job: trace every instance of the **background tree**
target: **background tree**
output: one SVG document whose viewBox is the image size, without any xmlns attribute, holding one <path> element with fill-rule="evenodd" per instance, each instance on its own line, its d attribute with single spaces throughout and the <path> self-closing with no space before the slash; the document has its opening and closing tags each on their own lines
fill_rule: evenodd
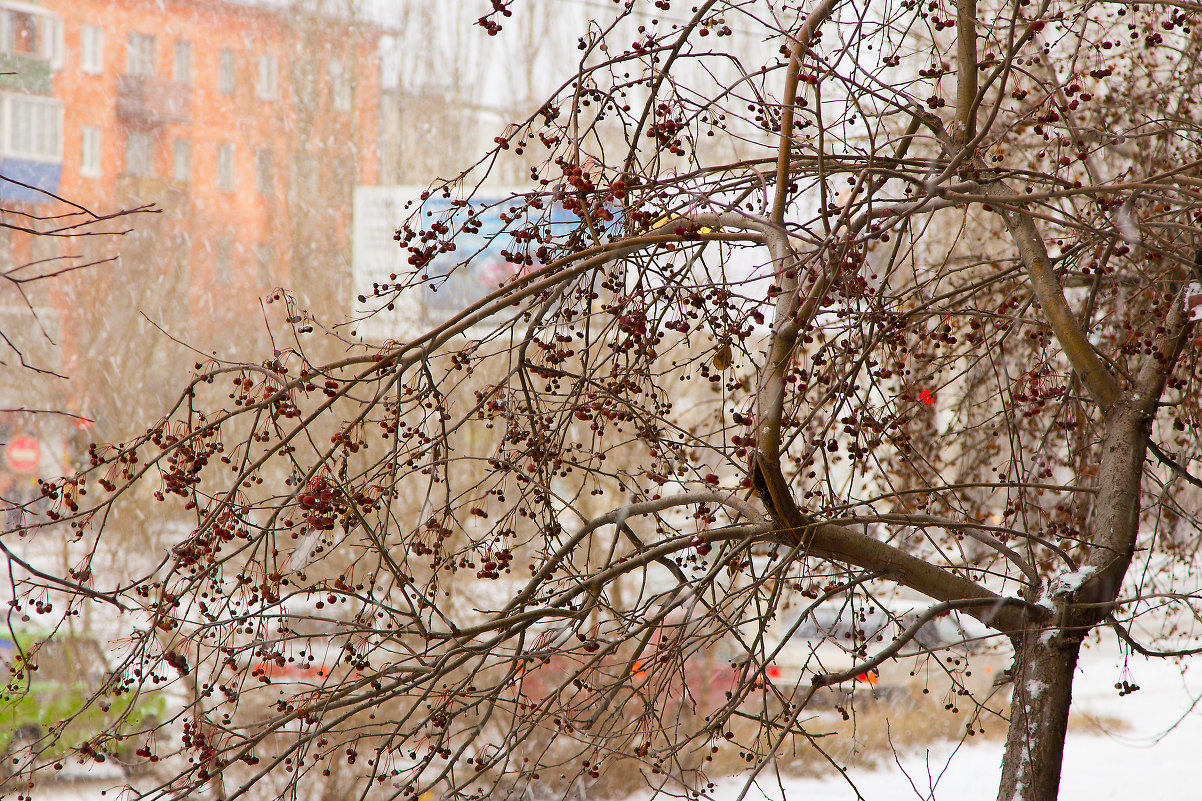
<svg viewBox="0 0 1202 801">
<path fill-rule="evenodd" d="M 55 507 L 30 527 L 70 531 L 81 559 L 68 577 L 26 576 L 14 613 L 49 597 L 125 610 L 126 658 L 105 693 L 150 692 L 162 682 L 191 686 L 186 706 L 139 749 L 163 766 L 153 796 L 303 794 L 321 773 L 366 796 L 565 794 L 632 759 L 655 788 L 705 789 L 707 760 L 729 748 L 756 774 L 797 743 L 823 745 L 803 723 L 819 693 L 898 656 L 927 620 L 951 610 L 976 618 L 1014 651 L 1000 799 L 1056 797 L 1075 666 L 1083 638 L 1107 624 L 1141 654 L 1154 648 L 1129 633 L 1146 616 L 1189 638 L 1195 600 L 1199 358 L 1184 295 L 1199 273 L 1197 13 L 1177 5 L 847 3 L 701 2 L 694 11 L 664 0 L 620 5 L 581 32 L 573 75 L 528 119 L 513 123 L 475 170 L 432 187 L 396 236 L 413 270 L 376 289 L 381 314 L 405 315 L 407 303 L 443 282 L 447 257 L 465 271 L 481 253 L 462 247 L 490 216 L 472 192 L 499 162 L 530 161 L 533 189 L 493 207 L 505 230 L 484 230 L 511 265 L 486 297 L 406 342 L 355 343 L 335 362 L 306 359 L 306 330 L 286 308 L 269 359 L 240 365 L 197 363 L 195 378 L 168 414 L 131 441 L 92 449 L 90 468 L 45 487 Z M 860 663 L 836 674 L 818 668 L 790 686 L 770 681 L 770 625 L 792 605 L 805 617 L 832 598 L 882 605 L 894 586 L 933 604 L 880 641 L 851 641 Z M 111 510 L 135 502 L 139 483 L 196 516 L 188 539 L 120 575 L 89 572 Z M 689 667 L 719 640 L 731 647 L 729 692 L 704 694 Z M 942 661 L 969 734 L 990 721 L 989 698 L 974 698 L 962 665 Z M 497 1 L 478 24 L 501 37 L 521 3 Z M 114 745 L 99 737 L 78 747 L 93 759 Z M 34 752 L 21 775 L 48 769 Z"/>
<path fill-rule="evenodd" d="M 4 352 L 0 359 L 0 442 L 6 456 L 0 472 L 0 506 L 9 529 L 22 521 L 26 512 L 42 499 L 33 475 L 41 470 L 74 471 L 73 446 L 91 420 L 68 377 L 78 368 L 80 345 L 73 319 L 63 309 L 79 310 L 64 299 L 73 297 L 72 288 L 83 282 L 113 280 L 120 242 L 140 223 L 146 224 L 160 212 L 151 204 L 121 204 L 113 211 L 95 210 L 28 186 L 8 176 L 0 176 L 0 181 L 22 188 L 28 196 L 42 197 L 43 203 L 8 200 L 0 210 L 0 272 L 3 276 L 0 304 L 0 338 Z M 17 464 L 8 450 L 20 438 L 34 440 L 30 464 Z M 17 544 L 19 532 L 10 531 L 5 543 L 28 558 L 27 543 Z"/>
</svg>

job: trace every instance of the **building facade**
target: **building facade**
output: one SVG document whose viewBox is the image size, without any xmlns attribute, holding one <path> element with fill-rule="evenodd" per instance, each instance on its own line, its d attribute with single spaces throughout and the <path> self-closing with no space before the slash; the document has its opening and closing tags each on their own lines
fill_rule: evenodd
<svg viewBox="0 0 1202 801">
<path fill-rule="evenodd" d="M 52 388 L 47 404 L 98 421 L 97 437 L 122 435 L 106 423 L 130 413 L 128 378 L 176 386 L 179 376 L 168 376 L 168 338 L 148 335 L 147 320 L 205 352 L 235 353 L 245 330 L 264 327 L 258 301 L 278 285 L 293 289 L 302 306 L 329 320 L 345 316 L 350 295 L 351 209 L 354 186 L 378 183 L 380 114 L 379 25 L 329 11 L 332 3 L 300 0 L 285 4 L 220 0 L 0 0 L 0 129 L 0 214 L 11 227 L 0 230 L 0 271 L 37 263 L 51 268 L 97 264 L 32 286 L 0 299 L 0 328 L 35 366 L 70 376 L 70 383 Z M 73 226 L 92 219 L 71 203 L 100 216 L 153 204 L 157 213 L 120 218 L 100 228 L 122 236 L 72 237 Z M 2 407 L 31 406 L 27 390 L 9 380 Z M 0 420 L 0 429 L 16 435 L 45 425 L 22 417 Z M 57 236 L 32 236 L 13 227 L 56 231 Z"/>
<path fill-rule="evenodd" d="M 0 183 L 0 202 L 45 207 L 51 204 L 40 188 L 101 214 L 154 202 L 162 210 L 161 219 L 132 221 L 140 241 L 123 249 L 125 261 L 154 258 L 157 275 L 176 273 L 192 312 L 204 310 L 206 293 L 219 292 L 226 298 L 260 294 L 278 284 L 302 287 L 316 277 L 327 285 L 349 261 L 349 211 L 353 186 L 377 183 L 379 110 L 378 29 L 352 19 L 215 0 L 45 0 L 37 5 L 0 0 L 0 60 L 7 75 L 0 79 L 1 175 L 17 180 Z M 330 286 L 312 295 L 328 298 Z M 136 251 L 149 241 L 147 255 Z"/>
</svg>

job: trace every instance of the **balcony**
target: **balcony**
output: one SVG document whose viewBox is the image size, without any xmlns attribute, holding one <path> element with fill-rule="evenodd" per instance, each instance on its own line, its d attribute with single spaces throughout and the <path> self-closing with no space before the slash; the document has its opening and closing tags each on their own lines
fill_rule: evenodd
<svg viewBox="0 0 1202 801">
<path fill-rule="evenodd" d="M 14 53 L 0 53 L 0 90 L 16 91 L 30 94 L 47 96 L 52 93 L 52 65 L 50 61 L 37 56 Z"/>
<path fill-rule="evenodd" d="M 118 175 L 116 186 L 116 198 L 119 203 L 127 205 L 139 205 L 147 203 L 155 203 L 169 216 L 185 215 L 191 210 L 187 185 L 170 179 L 158 176 L 144 176 L 125 172 Z"/>
<path fill-rule="evenodd" d="M 118 84 L 117 111 L 119 118 L 131 126 L 145 128 L 153 127 L 166 123 L 191 123 L 192 92 L 189 84 L 158 79 L 151 76 L 133 75 L 121 75 Z"/>
<path fill-rule="evenodd" d="M 60 163 L 50 163 L 25 159 L 0 156 L 0 197 L 0 201 L 36 204 L 49 202 L 53 199 L 48 193 L 58 193 L 62 169 Z"/>
</svg>

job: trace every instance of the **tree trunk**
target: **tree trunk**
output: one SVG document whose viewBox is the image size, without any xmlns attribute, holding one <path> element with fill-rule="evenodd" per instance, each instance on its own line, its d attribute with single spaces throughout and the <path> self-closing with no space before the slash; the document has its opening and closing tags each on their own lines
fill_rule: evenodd
<svg viewBox="0 0 1202 801">
<path fill-rule="evenodd" d="M 1014 688 L 1011 706 L 1011 718 L 1003 761 L 999 801 L 1056 801 L 1059 786 L 1064 744 L 1071 699 L 1072 683 L 1081 645 L 1081 636 L 1074 632 L 1032 629 L 1024 634 L 1013 667 Z"/>
<path fill-rule="evenodd" d="M 1042 602 L 1054 608 L 1048 627 L 1027 629 L 1017 638 L 1011 714 L 998 801 L 1053 801 L 1057 798 L 1074 672 L 1083 638 L 1110 613 L 1134 551 L 1139 528 L 1140 488 L 1149 432 L 1146 422 L 1154 393 L 1150 391 L 1142 400 L 1137 394 L 1124 399 L 1107 410 L 1097 480 L 1098 494 L 1094 507 L 1090 551 L 1082 567 L 1047 583 L 1042 592 Z"/>
</svg>

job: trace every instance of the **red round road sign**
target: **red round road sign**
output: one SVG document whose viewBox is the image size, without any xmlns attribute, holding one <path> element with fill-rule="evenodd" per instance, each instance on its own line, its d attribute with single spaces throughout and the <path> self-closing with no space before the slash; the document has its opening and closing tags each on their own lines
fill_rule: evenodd
<svg viewBox="0 0 1202 801">
<path fill-rule="evenodd" d="M 15 471 L 25 473 L 34 472 L 40 460 L 40 443 L 35 437 L 27 435 L 20 435 L 10 439 L 5 452 L 6 463 Z"/>
</svg>

